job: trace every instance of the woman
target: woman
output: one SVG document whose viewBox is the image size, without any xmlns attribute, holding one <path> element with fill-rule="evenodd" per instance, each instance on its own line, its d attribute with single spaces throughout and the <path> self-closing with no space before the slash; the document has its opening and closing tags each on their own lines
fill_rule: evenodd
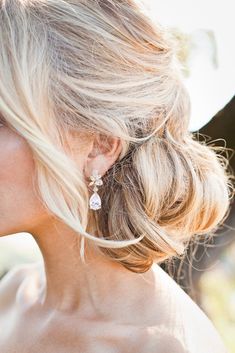
<svg viewBox="0 0 235 353">
<path fill-rule="evenodd" d="M 96 0 L 0 0 L 0 110 L 1 114 L 0 143 L 1 210 L 0 230 L 1 236 L 21 232 L 31 233 L 42 252 L 43 262 L 16 266 L 3 278 L 0 288 L 0 320 L 1 324 L 0 351 L 4 353 L 22 352 L 71 353 L 109 353 L 113 352 L 166 353 L 186 352 L 195 353 L 225 353 L 226 349 L 211 322 L 183 291 L 158 265 L 162 261 L 182 254 L 191 236 L 209 233 L 223 221 L 228 210 L 230 197 L 230 179 L 225 169 L 226 161 L 210 147 L 198 142 L 188 130 L 190 105 L 188 95 L 183 85 L 176 57 L 176 47 L 169 33 L 159 25 L 153 24 L 143 9 L 133 1 Z"/>
</svg>

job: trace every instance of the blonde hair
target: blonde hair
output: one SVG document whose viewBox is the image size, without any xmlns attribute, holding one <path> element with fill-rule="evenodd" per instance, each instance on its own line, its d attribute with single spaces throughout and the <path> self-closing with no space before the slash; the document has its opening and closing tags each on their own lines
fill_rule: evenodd
<svg viewBox="0 0 235 353">
<path fill-rule="evenodd" d="M 182 81 L 180 64 L 176 58 L 176 45 L 170 33 L 159 24 L 154 23 L 136 0 L 90 0 L 0 0 L 0 111 L 9 125 L 27 140 L 35 159 L 38 187 L 42 201 L 49 211 L 77 232 L 82 238 L 94 241 L 100 252 L 134 272 L 146 272 L 154 261 L 158 262 L 183 253 L 188 240 L 194 235 L 205 234 L 216 229 L 228 213 L 231 184 L 226 170 L 227 160 L 210 146 L 198 141 L 188 129 L 190 114 L 190 100 Z M 120 156 L 103 177 L 104 186 L 99 189 L 103 208 L 95 212 L 88 209 L 89 191 L 83 175 L 65 149 L 65 132 L 71 129 L 80 133 L 95 134 L 106 137 L 113 136 L 120 138 L 123 147 Z M 84 261 L 83 248 L 80 253 Z"/>
</svg>

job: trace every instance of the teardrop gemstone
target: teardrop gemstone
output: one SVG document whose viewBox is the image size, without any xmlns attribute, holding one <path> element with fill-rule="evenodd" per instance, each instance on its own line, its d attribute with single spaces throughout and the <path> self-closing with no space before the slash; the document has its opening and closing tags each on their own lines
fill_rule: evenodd
<svg viewBox="0 0 235 353">
<path fill-rule="evenodd" d="M 99 194 L 95 192 L 90 198 L 89 202 L 90 208 L 91 209 L 96 210 L 101 208 L 101 199 L 99 195 L 97 195 Z"/>
</svg>

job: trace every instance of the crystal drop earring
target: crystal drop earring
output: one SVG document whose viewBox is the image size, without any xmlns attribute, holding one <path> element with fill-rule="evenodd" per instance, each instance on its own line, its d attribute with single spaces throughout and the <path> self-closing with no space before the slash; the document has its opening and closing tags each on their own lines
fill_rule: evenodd
<svg viewBox="0 0 235 353">
<path fill-rule="evenodd" d="M 90 177 L 91 183 L 90 181 L 89 186 L 94 185 L 93 189 L 94 193 L 91 196 L 89 201 L 89 205 L 90 209 L 97 210 L 101 208 L 101 199 L 97 192 L 98 191 L 98 187 L 97 186 L 103 185 L 103 182 L 101 178 L 101 175 L 99 175 L 97 170 L 93 170 L 92 173 L 92 175 Z"/>
</svg>

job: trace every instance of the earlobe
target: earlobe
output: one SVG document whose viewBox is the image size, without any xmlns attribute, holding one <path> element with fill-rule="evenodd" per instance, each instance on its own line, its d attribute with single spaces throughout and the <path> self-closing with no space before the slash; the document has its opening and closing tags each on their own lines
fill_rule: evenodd
<svg viewBox="0 0 235 353">
<path fill-rule="evenodd" d="M 115 137 L 108 137 L 106 136 L 102 138 L 100 134 L 99 137 L 94 141 L 93 146 L 87 157 L 86 164 L 84 168 L 84 172 L 87 178 L 89 178 L 93 171 L 93 170 L 97 170 L 100 175 L 103 176 L 111 166 L 115 163 L 119 156 L 122 150 L 122 145 L 119 138 Z"/>
<path fill-rule="evenodd" d="M 86 178 L 90 180 L 90 176 L 92 175 L 94 170 L 96 170 L 99 175 L 103 176 L 109 168 L 110 163 L 108 159 L 103 154 L 99 154 L 97 155 L 91 156 L 90 154 L 87 159 L 84 168 L 84 173 L 86 177 Z"/>
</svg>

